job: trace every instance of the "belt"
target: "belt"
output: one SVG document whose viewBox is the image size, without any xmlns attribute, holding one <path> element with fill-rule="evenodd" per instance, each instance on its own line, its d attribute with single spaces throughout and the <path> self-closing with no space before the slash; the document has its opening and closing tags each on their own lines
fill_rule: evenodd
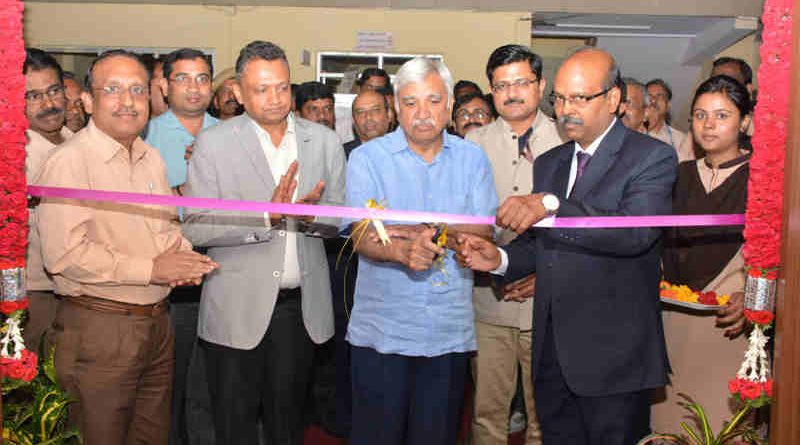
<svg viewBox="0 0 800 445">
<path fill-rule="evenodd" d="M 155 317 L 168 311 L 169 304 L 167 298 L 161 301 L 150 305 L 140 305 L 115 301 L 106 299 L 87 296 L 69 296 L 59 295 L 58 298 L 63 301 L 83 308 L 99 312 L 130 316 L 140 316 Z"/>
</svg>

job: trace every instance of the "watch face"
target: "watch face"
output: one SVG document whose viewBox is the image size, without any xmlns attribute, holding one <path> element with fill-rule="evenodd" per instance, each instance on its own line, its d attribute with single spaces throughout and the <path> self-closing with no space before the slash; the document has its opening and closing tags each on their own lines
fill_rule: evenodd
<svg viewBox="0 0 800 445">
<path fill-rule="evenodd" d="M 542 198 L 542 203 L 546 210 L 551 211 L 557 210 L 560 204 L 558 198 L 553 195 L 547 195 Z"/>
</svg>

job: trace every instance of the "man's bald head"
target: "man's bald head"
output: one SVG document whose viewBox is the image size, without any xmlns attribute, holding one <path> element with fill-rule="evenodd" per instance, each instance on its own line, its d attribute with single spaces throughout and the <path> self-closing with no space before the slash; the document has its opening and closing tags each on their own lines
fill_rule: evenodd
<svg viewBox="0 0 800 445">
<path fill-rule="evenodd" d="M 618 66 L 612 55 L 605 51 L 594 48 L 585 48 L 577 51 L 564 60 L 555 77 L 552 99 L 559 122 L 566 136 L 585 147 L 597 138 L 606 130 L 613 120 L 621 99 L 621 92 L 619 87 L 620 77 Z"/>
</svg>

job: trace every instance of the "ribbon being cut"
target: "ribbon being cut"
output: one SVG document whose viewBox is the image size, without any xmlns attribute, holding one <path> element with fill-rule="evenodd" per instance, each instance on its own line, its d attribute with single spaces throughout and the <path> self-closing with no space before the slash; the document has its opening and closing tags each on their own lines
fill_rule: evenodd
<svg viewBox="0 0 800 445">
<path fill-rule="evenodd" d="M 366 202 L 364 208 L 248 201 L 182 197 L 170 195 L 161 195 L 38 186 L 28 186 L 28 193 L 32 196 L 42 198 L 59 198 L 83 200 L 212 209 L 223 210 L 277 213 L 291 215 L 329 217 L 401 222 L 494 225 L 495 217 L 487 217 L 427 212 L 384 209 L 380 206 L 370 206 Z M 708 215 L 671 215 L 625 216 L 560 217 L 549 217 L 537 223 L 534 227 L 553 228 L 622 228 L 645 227 L 710 226 L 744 225 L 744 214 L 710 214 Z"/>
</svg>

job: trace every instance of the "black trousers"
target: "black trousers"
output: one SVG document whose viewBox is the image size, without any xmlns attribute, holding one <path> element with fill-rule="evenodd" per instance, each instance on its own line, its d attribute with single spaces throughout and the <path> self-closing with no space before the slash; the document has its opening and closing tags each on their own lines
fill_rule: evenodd
<svg viewBox="0 0 800 445">
<path fill-rule="evenodd" d="M 556 352 L 551 318 L 544 333 L 544 348 L 542 356 L 534 374 L 535 404 L 541 428 L 544 445 L 634 445 L 650 432 L 650 400 L 652 391 L 648 390 L 597 397 L 578 396 L 569 388 L 564 378 Z"/>
<path fill-rule="evenodd" d="M 345 340 L 350 312 L 353 307 L 353 302 L 358 266 L 358 255 L 353 253 L 351 244 L 345 244 L 343 239 L 326 239 L 325 244 L 330 274 L 333 302 L 335 331 L 333 340 L 335 347 L 335 424 L 326 428 L 331 433 L 338 437 L 345 438 L 349 437 L 351 427 L 352 407 L 352 389 L 350 373 L 350 344 Z M 340 250 L 342 254 L 337 266 Z"/>
<path fill-rule="evenodd" d="M 286 445 L 302 445 L 305 402 L 314 356 L 314 345 L 307 333 L 303 323 L 300 290 L 280 291 L 269 327 L 260 343 L 253 350 L 241 350 L 201 341 L 206 361 L 206 368 L 213 407 L 217 445 L 251 444 Z M 260 441 L 258 435 L 259 418 L 262 422 L 264 441 Z"/>
</svg>

